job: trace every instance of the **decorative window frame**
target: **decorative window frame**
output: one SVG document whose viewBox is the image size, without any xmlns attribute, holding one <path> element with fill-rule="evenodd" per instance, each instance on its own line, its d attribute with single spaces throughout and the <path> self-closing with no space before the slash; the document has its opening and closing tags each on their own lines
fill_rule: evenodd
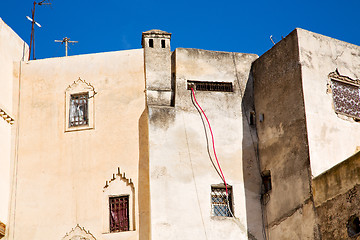
<svg viewBox="0 0 360 240">
<path fill-rule="evenodd" d="M 333 106 L 334 112 L 340 117 L 341 115 L 343 119 L 348 119 L 348 120 L 352 119 L 356 121 L 360 121 L 360 115 L 358 116 L 357 116 L 350 114 L 345 113 L 336 109 L 336 104 L 334 99 L 334 95 L 333 82 L 339 82 L 343 84 L 347 84 L 358 88 L 359 92 L 358 104 L 359 103 L 360 105 L 360 79 L 353 79 L 347 76 L 340 75 L 340 74 L 337 68 L 335 71 L 328 74 L 328 76 L 327 93 L 331 93 L 333 102 Z"/>
<path fill-rule="evenodd" d="M 70 85 L 67 88 L 65 92 L 65 132 L 69 132 L 83 130 L 94 129 L 94 118 L 95 120 L 94 111 L 94 97 L 96 93 L 93 86 L 85 81 L 86 80 L 82 80 L 79 76 L 79 79 L 75 81 Z M 87 93 L 88 95 L 88 113 L 87 111 L 88 117 L 88 125 L 70 126 L 70 100 L 72 95 L 81 94 L 85 94 Z"/>
<path fill-rule="evenodd" d="M 0 109 L 0 117 L 4 119 L 5 121 L 11 125 L 13 125 L 15 121 L 6 111 L 1 108 Z"/>
<path fill-rule="evenodd" d="M 78 223 L 75 228 L 72 228 L 70 232 L 66 233 L 66 235 L 61 239 L 64 240 L 96 240 L 96 238 L 88 231 L 83 227 L 81 227 Z"/>
<path fill-rule="evenodd" d="M 117 174 L 113 174 L 112 179 L 108 180 L 103 188 L 103 207 L 102 205 L 103 213 L 103 234 L 119 234 L 134 231 L 136 230 L 135 217 L 135 190 L 134 185 L 131 178 L 126 178 L 125 173 L 121 173 L 120 168 L 118 168 Z M 110 229 L 110 208 L 109 201 L 111 197 L 119 197 L 122 196 L 128 196 L 129 202 L 129 230 L 125 231 L 111 232 Z"/>
</svg>

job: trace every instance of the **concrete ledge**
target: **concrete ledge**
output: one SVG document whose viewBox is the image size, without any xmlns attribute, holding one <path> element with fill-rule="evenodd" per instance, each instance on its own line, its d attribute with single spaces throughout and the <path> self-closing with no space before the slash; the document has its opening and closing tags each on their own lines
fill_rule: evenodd
<svg viewBox="0 0 360 240">
<path fill-rule="evenodd" d="M 315 205 L 316 207 L 320 205 L 326 201 L 346 192 L 357 184 L 360 184 L 360 152 L 357 153 L 340 163 L 318 176 L 313 179 L 313 193 Z"/>
<path fill-rule="evenodd" d="M 164 106 L 171 106 L 172 91 L 157 91 L 147 90 L 147 105 Z"/>
</svg>

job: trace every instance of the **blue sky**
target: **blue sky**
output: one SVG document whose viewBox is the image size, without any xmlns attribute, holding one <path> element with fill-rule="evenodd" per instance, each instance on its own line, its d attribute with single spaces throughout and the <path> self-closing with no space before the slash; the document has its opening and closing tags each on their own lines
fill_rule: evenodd
<svg viewBox="0 0 360 240">
<path fill-rule="evenodd" d="M 70 45 L 69 55 L 112 51 L 141 48 L 141 32 L 153 29 L 161 29 L 172 33 L 172 49 L 179 47 L 238 52 L 262 54 L 273 46 L 268 36 L 273 35 L 273 39 L 277 41 L 289 34 L 294 28 L 299 27 L 358 45 L 360 45 L 360 19 L 359 14 L 360 0 L 329 1 L 275 1 L 250 1 L 232 0 L 228 1 L 200 0 L 167 1 L 161 0 L 132 0 L 128 1 L 116 0 L 51 0 L 52 6 L 37 6 L 35 19 L 44 27 L 35 29 L 36 45 L 36 59 L 63 56 L 65 51 L 64 46 L 53 41 L 67 37 L 80 42 L 74 45 Z M 31 16 L 33 0 L 2 0 L 0 8 L 0 17 L 23 39 L 29 44 L 30 38 L 31 22 L 26 19 L 26 15 Z"/>
</svg>

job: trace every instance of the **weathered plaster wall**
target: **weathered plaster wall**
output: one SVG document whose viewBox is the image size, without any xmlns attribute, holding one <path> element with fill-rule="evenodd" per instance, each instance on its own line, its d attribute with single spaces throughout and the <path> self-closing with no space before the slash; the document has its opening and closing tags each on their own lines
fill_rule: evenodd
<svg viewBox="0 0 360 240">
<path fill-rule="evenodd" d="M 249 187 L 247 194 L 244 185 L 244 176 L 243 161 L 250 161 L 254 165 L 246 171 L 256 171 L 251 173 L 259 178 L 259 173 L 250 135 L 248 127 L 243 125 L 242 100 L 240 91 L 243 95 L 249 78 L 251 64 L 258 56 L 249 54 L 217 52 L 193 49 L 180 49 L 175 50 L 173 58 L 173 76 L 176 80 L 175 99 L 175 107 L 149 106 L 149 153 L 151 213 L 151 236 L 153 240 L 166 239 L 241 239 L 262 239 L 261 209 L 259 202 L 259 189 Z M 196 92 L 197 99 L 206 113 L 211 123 L 214 134 L 217 154 L 228 184 L 232 185 L 234 194 L 234 214 L 237 218 L 211 217 L 211 185 L 223 183 L 211 164 L 207 151 L 206 138 L 202 121 L 198 112 L 191 102 L 191 91 L 187 89 L 187 80 L 233 82 L 234 92 L 230 93 L 218 92 Z M 252 214 L 251 230 L 247 225 L 247 214 Z M 208 131 L 209 142 L 211 146 L 210 134 Z M 247 200 L 246 194 L 251 195 Z"/>
<path fill-rule="evenodd" d="M 300 57 L 304 97 L 306 113 L 306 119 L 308 132 L 310 159 L 312 172 L 313 176 L 317 176 L 355 153 L 357 146 L 360 146 L 360 124 L 351 120 L 345 120 L 337 116 L 334 110 L 333 105 L 332 94 L 327 92 L 327 85 L 329 80 L 328 74 L 338 69 L 341 75 L 345 75 L 355 79 L 360 79 L 360 47 L 328 37 L 301 29 L 297 29 L 299 41 Z"/>
<path fill-rule="evenodd" d="M 15 200 L 12 205 L 11 220 L 9 239 L 13 240 L 34 239 L 60 239 L 78 224 L 86 229 L 98 239 L 138 239 L 139 219 L 138 201 L 139 143 L 139 119 L 145 108 L 144 88 L 143 49 L 85 55 L 39 60 L 22 63 L 19 112 L 19 130 L 17 152 L 16 180 L 14 187 Z M 118 166 L 128 179 L 132 178 L 135 190 L 135 231 L 112 233 L 103 229 L 109 220 L 105 192 L 103 192 L 106 181 L 110 181 L 118 171 Z M 80 77 L 95 88 L 94 105 L 95 128 L 81 131 L 65 132 L 65 98 L 65 89 Z M 114 184 L 110 183 L 109 188 Z"/>
<path fill-rule="evenodd" d="M 0 91 L 1 89 L 0 98 L 0 109 L 4 110 L 9 115 L 13 117 L 12 105 L 13 75 L 13 61 L 20 61 L 24 55 L 26 56 L 28 49 L 28 47 L 24 41 L 20 39 L 18 35 L 0 18 Z M 0 116 L 0 154 L 1 152 L 0 161 L 0 222 L 7 223 L 8 215 L 8 208 L 10 192 L 10 169 L 11 147 L 11 125 Z"/>
<path fill-rule="evenodd" d="M 151 231 L 150 214 L 150 195 L 149 172 L 149 132 L 148 127 L 149 129 L 148 109 L 146 108 L 142 114 L 139 120 L 139 174 L 138 179 L 139 187 L 138 193 L 139 203 L 139 240 L 150 240 Z"/>
<path fill-rule="evenodd" d="M 321 234 L 323 240 L 338 239 L 348 239 L 347 224 L 350 217 L 354 215 L 360 218 L 360 212 L 359 208 L 360 200 L 359 196 L 360 192 L 360 153 L 358 153 L 313 179 L 313 187 L 314 197 L 317 213 L 319 219 Z"/>
<path fill-rule="evenodd" d="M 321 232 L 322 240 L 345 239 L 352 239 L 356 240 L 360 239 L 360 237 L 358 234 L 356 237 L 350 238 L 347 231 L 347 224 L 351 216 L 355 215 L 360 218 L 360 210 L 359 208 L 360 200 L 359 196 L 360 192 L 360 185 L 356 184 L 353 188 L 342 194 L 340 194 L 333 198 L 325 202 L 316 208 L 318 220 Z"/>
<path fill-rule="evenodd" d="M 306 233 L 309 239 L 314 239 L 314 215 L 312 211 L 312 200 L 310 183 L 311 178 L 304 104 L 302 91 L 301 70 L 299 62 L 299 56 L 297 31 L 296 29 L 253 63 L 254 89 L 254 94 L 259 142 L 259 154 L 262 171 L 271 170 L 272 190 L 264 196 L 265 212 L 269 239 L 303 239 L 301 233 Z M 298 222 L 307 223 L 300 228 Z"/>
<path fill-rule="evenodd" d="M 330 169 L 318 176 L 313 179 L 313 188 L 315 205 L 318 206 L 328 200 L 333 198 L 338 195 L 345 193 L 355 185 L 360 183 L 360 154 L 359 152 Z"/>
<path fill-rule="evenodd" d="M 172 103 L 172 98 L 171 65 L 171 57 L 170 40 L 171 34 L 160 30 L 152 30 L 142 33 L 142 43 L 144 50 L 145 75 L 146 83 L 146 90 L 147 104 L 150 105 L 155 104 L 153 105 L 170 106 Z M 149 41 L 152 41 L 152 45 L 151 47 Z M 162 41 L 164 44 L 162 47 Z"/>
</svg>

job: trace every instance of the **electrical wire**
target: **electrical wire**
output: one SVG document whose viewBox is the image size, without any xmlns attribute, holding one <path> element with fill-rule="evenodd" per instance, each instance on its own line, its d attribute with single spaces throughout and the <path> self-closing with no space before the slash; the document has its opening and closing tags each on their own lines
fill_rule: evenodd
<svg viewBox="0 0 360 240">
<path fill-rule="evenodd" d="M 205 113 L 199 104 L 196 99 L 195 93 L 193 88 L 191 88 L 191 89 L 195 102 L 200 109 L 204 116 L 208 124 L 212 139 L 213 149 L 215 158 L 221 174 L 223 180 L 225 185 L 226 192 L 226 196 L 228 196 L 228 190 L 226 181 L 223 173 L 219 162 L 217 156 L 215 148 L 214 138 L 211 126 L 209 121 Z"/>
<path fill-rule="evenodd" d="M 195 93 L 193 88 L 191 88 L 191 99 L 193 104 L 199 113 L 201 117 L 203 124 L 207 142 L 207 148 L 210 159 L 213 165 L 220 177 L 223 181 L 225 185 L 226 191 L 226 200 L 227 208 L 230 213 L 232 218 L 241 230 L 246 231 L 247 231 L 247 228 L 243 225 L 239 219 L 235 217 L 231 209 L 230 204 L 228 191 L 227 186 L 227 184 L 221 168 L 217 157 L 215 147 L 214 138 L 211 126 L 209 121 L 205 113 L 199 104 L 196 99 Z M 206 128 L 203 119 L 202 114 L 203 114 L 208 124 L 210 132 L 212 137 L 212 141 L 214 153 L 216 159 L 221 175 L 219 173 L 211 157 L 210 151 L 209 150 L 207 134 Z M 256 240 L 256 239 L 252 234 L 248 232 L 250 238 Z M 196 104 L 195 106 L 194 101 L 194 99 Z M 201 112 L 199 110 L 200 108 Z"/>
<path fill-rule="evenodd" d="M 192 93 L 191 91 L 190 93 L 191 99 L 194 106 L 198 112 L 201 118 L 203 124 L 206 140 L 207 145 L 207 149 L 208 155 L 213 166 L 221 180 L 222 181 L 223 181 L 222 177 L 214 162 L 210 152 L 210 150 L 208 136 L 206 129 L 206 127 L 203 116 L 201 113 L 201 112 L 195 103 L 194 100 Z"/>
<path fill-rule="evenodd" d="M 195 107 L 198 111 L 202 119 L 203 120 L 202 115 L 201 114 L 196 106 L 197 105 L 205 117 L 209 127 L 211 133 L 213 146 L 214 153 L 221 175 L 222 176 L 220 176 L 224 182 L 226 190 L 226 197 L 227 207 L 230 213 L 234 220 L 238 220 L 234 215 L 232 211 L 231 210 L 229 201 L 228 196 L 228 191 L 226 181 L 219 163 L 216 153 L 214 139 L 210 123 L 205 113 L 199 104 L 196 99 L 195 93 L 193 88 L 191 87 L 192 97 L 193 95 L 192 101 Z M 233 52 L 233 60 L 235 71 L 236 78 L 239 85 L 241 100 L 244 97 L 242 93 L 240 82 L 237 71 L 236 67 L 235 56 Z M 255 154 L 259 165 L 258 146 L 255 145 L 255 142 L 252 135 L 250 130 L 250 134 L 254 149 Z M 264 211 L 263 206 L 261 203 L 263 222 L 262 220 L 263 226 L 263 232 L 265 240 L 267 239 L 267 236 L 265 228 L 264 219 Z M 242 222 L 238 222 L 234 221 L 239 225 L 240 228 L 245 229 L 247 229 L 240 223 Z M 242 109 L 245 114 L 246 114 L 246 110 L 244 105 L 242 103 Z M 210 159 L 213 164 L 214 165 L 213 161 L 209 152 L 209 148 L 208 146 L 208 151 Z M 204 127 L 205 133 L 207 139 L 207 143 L 208 145 L 208 140 L 205 125 Z M 252 234 L 248 232 L 248 233 L 252 239 L 256 239 Z M 246 118 L 247 122 L 249 127 L 250 127 L 249 119 Z M 214 167 L 218 173 L 219 175 L 219 173 L 216 167 L 214 166 Z M 195 101 L 196 105 L 194 104 L 193 97 Z M 203 125 L 204 125 L 204 121 L 203 121 Z"/>
</svg>

